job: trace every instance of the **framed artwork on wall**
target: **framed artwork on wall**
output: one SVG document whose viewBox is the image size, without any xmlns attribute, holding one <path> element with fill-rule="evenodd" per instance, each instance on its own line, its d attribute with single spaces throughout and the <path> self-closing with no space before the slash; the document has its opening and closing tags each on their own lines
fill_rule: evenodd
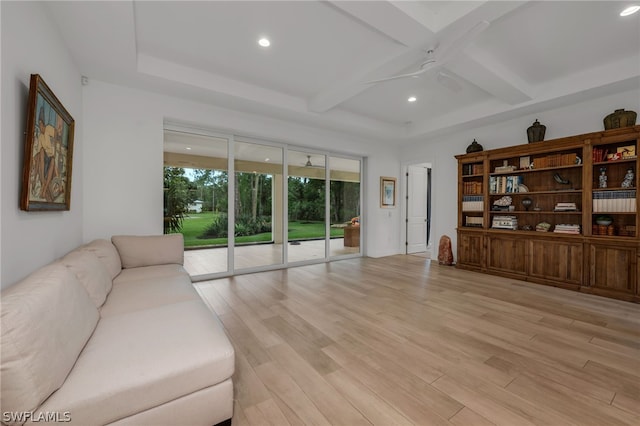
<svg viewBox="0 0 640 426">
<path fill-rule="evenodd" d="M 75 121 L 44 81 L 39 74 L 32 74 L 30 81 L 24 151 L 22 184 L 20 202 L 20 209 L 28 211 L 43 211 L 70 210 L 70 202 L 74 132 Z"/>
<path fill-rule="evenodd" d="M 380 177 L 380 200 L 382 208 L 396 208 L 396 178 L 390 177 Z"/>
</svg>

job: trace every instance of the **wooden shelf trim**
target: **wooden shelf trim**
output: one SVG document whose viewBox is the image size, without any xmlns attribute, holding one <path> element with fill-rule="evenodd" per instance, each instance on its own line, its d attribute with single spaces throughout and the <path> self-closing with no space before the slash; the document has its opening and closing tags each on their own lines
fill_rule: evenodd
<svg viewBox="0 0 640 426">
<path fill-rule="evenodd" d="M 581 168 L 584 166 L 581 164 L 570 165 L 553 167 L 542 168 L 536 169 L 517 169 L 512 171 L 500 172 L 495 172 L 489 173 L 489 176 L 499 176 L 519 174 L 534 173 L 538 173 L 547 171 L 560 170 L 564 170 L 572 168 Z"/>
</svg>

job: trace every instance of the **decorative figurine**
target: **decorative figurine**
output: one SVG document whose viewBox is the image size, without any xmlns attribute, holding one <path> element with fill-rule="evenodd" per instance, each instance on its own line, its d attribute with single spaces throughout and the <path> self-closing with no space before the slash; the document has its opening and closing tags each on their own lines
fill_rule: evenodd
<svg viewBox="0 0 640 426">
<path fill-rule="evenodd" d="M 634 172 L 632 168 L 628 168 L 623 181 L 621 185 L 622 188 L 632 188 L 634 185 L 634 176 L 635 178 Z"/>
<path fill-rule="evenodd" d="M 606 169 L 607 168 L 604 167 L 600 168 L 599 184 L 599 188 L 607 188 L 607 182 Z"/>
</svg>

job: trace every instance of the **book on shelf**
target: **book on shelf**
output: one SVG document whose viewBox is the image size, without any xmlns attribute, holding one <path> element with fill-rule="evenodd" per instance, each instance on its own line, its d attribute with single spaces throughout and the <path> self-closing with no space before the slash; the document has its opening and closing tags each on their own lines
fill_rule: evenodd
<svg viewBox="0 0 640 426">
<path fill-rule="evenodd" d="M 558 212 L 569 211 L 577 211 L 577 208 L 576 203 L 572 202 L 560 202 L 555 204 L 554 211 Z"/>
<path fill-rule="evenodd" d="M 462 200 L 462 211 L 484 211 L 484 199 L 482 195 L 463 195 Z"/>
<path fill-rule="evenodd" d="M 512 216 L 494 216 L 492 220 L 492 228 L 497 229 L 502 229 L 517 230 L 518 226 L 518 220 L 516 216 Z"/>
<path fill-rule="evenodd" d="M 490 178 L 489 187 L 490 193 L 494 194 L 497 193 L 514 193 L 519 192 L 520 186 L 523 182 L 523 177 L 519 175 L 514 175 L 512 176 L 491 176 Z"/>
<path fill-rule="evenodd" d="M 515 166 L 511 165 L 502 165 L 504 166 L 499 166 L 495 167 L 494 172 L 497 173 L 502 173 L 515 171 L 517 169 Z"/>
<path fill-rule="evenodd" d="M 482 227 L 483 225 L 483 217 L 481 216 L 465 216 L 465 226 L 472 227 Z"/>
<path fill-rule="evenodd" d="M 612 190 L 610 191 L 599 191 L 593 192 L 593 201 L 592 209 L 594 213 L 605 212 L 609 212 L 632 213 L 636 212 L 636 190 Z"/>
<path fill-rule="evenodd" d="M 609 152 L 607 148 L 599 148 L 595 147 L 592 149 L 592 153 L 593 161 L 594 163 L 606 161 L 607 157 L 607 156 Z"/>
<path fill-rule="evenodd" d="M 533 168 L 536 169 L 558 167 L 567 166 L 577 164 L 577 153 L 564 153 L 566 154 L 556 153 L 558 154 L 553 154 L 542 157 L 534 158 L 533 163 Z"/>
<path fill-rule="evenodd" d="M 463 182 L 463 194 L 482 194 L 483 191 L 482 186 L 482 182 Z"/>
<path fill-rule="evenodd" d="M 554 228 L 554 233 L 575 234 L 580 234 L 580 225 L 576 224 L 557 224 Z"/>
<path fill-rule="evenodd" d="M 476 164 L 464 164 L 463 167 L 463 175 L 479 175 L 483 174 L 484 170 L 483 165 L 482 163 L 478 163 Z"/>
</svg>

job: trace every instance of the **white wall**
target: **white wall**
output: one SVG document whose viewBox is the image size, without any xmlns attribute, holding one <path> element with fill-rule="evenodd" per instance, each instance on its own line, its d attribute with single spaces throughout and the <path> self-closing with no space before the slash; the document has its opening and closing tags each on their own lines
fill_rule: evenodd
<svg viewBox="0 0 640 426">
<path fill-rule="evenodd" d="M 366 168 L 363 180 L 367 202 L 363 225 L 365 235 L 365 254 L 374 257 L 400 253 L 399 233 L 400 223 L 399 209 L 383 210 L 379 208 L 379 176 L 398 177 L 400 170 L 397 149 L 377 146 L 367 141 L 354 139 L 344 135 L 277 120 L 244 113 L 92 80 L 83 89 L 83 99 L 85 126 L 85 147 L 83 161 L 85 165 L 84 186 L 85 195 L 84 240 L 108 237 L 114 234 L 162 234 L 163 212 L 162 186 L 163 182 L 163 123 L 164 119 L 245 136 L 333 151 L 346 154 L 366 156 Z"/>
<path fill-rule="evenodd" d="M 472 129 L 449 134 L 403 147 L 400 154 L 402 164 L 412 164 L 426 162 L 432 163 L 432 237 L 436 247 L 441 235 L 449 235 L 454 245 L 454 257 L 456 252 L 457 200 L 457 162 L 453 156 L 465 153 L 466 148 L 475 138 L 486 150 L 523 144 L 527 143 L 526 129 L 537 119 L 546 126 L 546 140 L 603 130 L 603 118 L 616 109 L 622 108 L 640 112 L 640 89 L 609 95 L 593 100 L 534 114 L 530 114 L 498 124 L 482 126 Z M 432 258 L 437 260 L 437 248 L 432 252 Z"/>
<path fill-rule="evenodd" d="M 5 288 L 39 267 L 66 253 L 82 242 L 82 219 L 83 215 L 82 176 L 83 172 L 82 103 L 80 76 L 54 26 L 48 17 L 46 8 L 40 3 L 2 1 L 1 6 L 1 39 L 2 139 L 0 160 L 1 185 L 1 226 L 0 243 L 1 287 Z M 19 203 L 29 80 L 32 73 L 39 73 L 76 121 L 71 201 L 71 210 L 67 212 L 24 212 L 19 210 Z"/>
</svg>

